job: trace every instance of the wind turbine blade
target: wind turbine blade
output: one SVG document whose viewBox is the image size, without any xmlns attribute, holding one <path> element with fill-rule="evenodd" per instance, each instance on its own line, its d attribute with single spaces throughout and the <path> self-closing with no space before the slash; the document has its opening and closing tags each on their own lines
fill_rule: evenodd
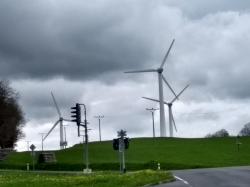
<svg viewBox="0 0 250 187">
<path fill-rule="evenodd" d="M 142 98 L 153 101 L 157 102 L 161 102 L 159 100 L 146 97 L 142 97 Z"/>
<path fill-rule="evenodd" d="M 151 98 L 146 97 L 142 97 L 142 98 L 153 101 L 157 102 L 161 102 L 159 100 Z M 164 101 L 164 104 L 168 104 L 168 103 Z"/>
<path fill-rule="evenodd" d="M 161 68 L 163 68 L 164 65 L 168 56 L 175 41 L 175 40 L 174 38 L 164 58 L 160 67 Z"/>
<path fill-rule="evenodd" d="M 163 80 L 167 85 L 168 87 L 175 96 L 175 98 L 176 96 L 178 100 L 178 98 L 176 94 L 170 85 L 167 81 L 165 77 L 162 75 Z"/>
<path fill-rule="evenodd" d="M 172 111 L 171 109 L 171 114 L 173 123 L 175 128 L 176 133 L 177 132 L 177 128 L 176 125 Z"/>
<path fill-rule="evenodd" d="M 144 70 L 138 70 L 123 72 L 126 73 L 138 73 L 151 72 L 157 72 L 157 70 L 155 69 L 146 69 Z"/>
<path fill-rule="evenodd" d="M 53 126 L 43 139 L 43 142 L 53 130 L 57 125 L 60 121 L 59 119 Z"/>
<path fill-rule="evenodd" d="M 189 85 L 188 85 L 174 98 L 171 102 L 171 103 L 175 102 L 175 101 L 185 90 L 185 89 L 189 87 Z"/>
<path fill-rule="evenodd" d="M 61 117 L 61 113 L 58 106 L 54 96 L 53 93 L 54 92 L 51 92 L 52 98 L 54 103 L 59 116 L 60 117 Z"/>
<path fill-rule="evenodd" d="M 72 122 L 72 120 L 63 118 L 63 121 Z"/>
</svg>

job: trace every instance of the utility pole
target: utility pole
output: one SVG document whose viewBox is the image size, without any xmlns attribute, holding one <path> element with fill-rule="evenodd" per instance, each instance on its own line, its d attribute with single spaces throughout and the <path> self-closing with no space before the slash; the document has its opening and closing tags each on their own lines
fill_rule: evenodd
<svg viewBox="0 0 250 187">
<path fill-rule="evenodd" d="M 27 145 L 27 150 L 29 153 L 30 146 L 29 148 L 29 143 L 32 141 L 26 141 Z"/>
<path fill-rule="evenodd" d="M 93 116 L 98 119 L 99 125 L 99 140 L 101 143 L 101 119 L 105 117 L 102 115 L 98 115 L 100 116 Z"/>
<path fill-rule="evenodd" d="M 158 110 L 160 109 L 152 108 L 146 108 L 147 111 L 151 112 L 152 116 L 152 120 L 153 132 L 153 136 L 155 139 L 155 130 L 154 117 L 154 113 L 157 109 Z"/>
<path fill-rule="evenodd" d="M 39 133 L 41 136 L 41 138 L 42 142 L 41 140 L 42 144 L 41 142 L 42 148 L 42 152 L 43 150 L 43 141 L 44 135 L 47 133 Z"/>
</svg>

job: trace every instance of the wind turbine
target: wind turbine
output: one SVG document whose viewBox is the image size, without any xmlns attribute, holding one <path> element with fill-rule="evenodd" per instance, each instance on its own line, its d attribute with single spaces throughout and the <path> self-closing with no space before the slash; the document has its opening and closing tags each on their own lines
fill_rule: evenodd
<svg viewBox="0 0 250 187">
<path fill-rule="evenodd" d="M 66 121 L 71 122 L 71 120 L 65 119 L 62 117 L 60 110 L 58 106 L 55 98 L 52 92 L 51 91 L 51 95 L 55 106 L 58 114 L 59 118 L 52 127 L 43 139 L 43 141 L 44 141 L 57 125 L 60 124 L 60 149 L 64 149 L 67 145 L 67 143 L 65 139 L 64 140 L 63 125 L 63 121 Z"/>
<path fill-rule="evenodd" d="M 166 62 L 168 56 L 173 45 L 175 40 L 173 38 L 173 40 L 165 56 L 164 57 L 162 62 L 159 68 L 155 69 L 146 69 L 144 70 L 128 71 L 124 73 L 136 73 L 153 72 L 157 72 L 158 74 L 159 93 L 160 113 L 160 136 L 162 137 L 166 137 L 166 130 L 165 117 L 164 104 L 163 87 L 163 82 L 162 84 L 163 80 L 167 85 L 173 94 L 177 97 L 177 96 L 174 91 L 169 84 L 163 75 L 164 68 L 163 70 L 164 65 Z"/>
<path fill-rule="evenodd" d="M 189 85 L 188 84 L 185 88 L 184 86 L 184 90 L 183 88 L 180 93 L 176 96 L 175 97 L 171 102 L 165 102 L 164 100 L 164 104 L 168 105 L 169 119 L 169 129 L 170 137 L 173 137 L 173 126 L 174 126 L 176 133 L 177 131 L 177 130 L 175 122 L 172 111 L 172 106 L 173 104 L 179 97 Z M 153 101 L 157 102 L 161 102 L 159 100 L 146 97 L 142 97 L 142 98 Z"/>
</svg>

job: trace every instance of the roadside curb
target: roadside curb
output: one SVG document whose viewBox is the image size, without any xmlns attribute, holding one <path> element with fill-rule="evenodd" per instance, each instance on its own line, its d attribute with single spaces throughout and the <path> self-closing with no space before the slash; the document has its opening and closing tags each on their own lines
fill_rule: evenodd
<svg viewBox="0 0 250 187">
<path fill-rule="evenodd" d="M 160 185 L 166 183 L 168 183 L 176 181 L 176 179 L 174 178 L 171 180 L 166 180 L 160 181 L 155 183 L 147 184 L 141 187 L 151 187 L 156 185 Z"/>
</svg>

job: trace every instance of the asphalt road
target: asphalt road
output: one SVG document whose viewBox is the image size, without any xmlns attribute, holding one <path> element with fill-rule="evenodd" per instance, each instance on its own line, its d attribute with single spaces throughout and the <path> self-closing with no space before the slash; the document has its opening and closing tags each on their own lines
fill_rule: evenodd
<svg viewBox="0 0 250 187">
<path fill-rule="evenodd" d="M 250 187 L 250 166 L 245 166 L 247 167 L 232 167 L 224 168 L 202 169 L 188 170 L 174 171 L 172 172 L 176 179 L 176 181 L 171 183 L 166 184 L 162 184 L 154 187 Z"/>
</svg>

